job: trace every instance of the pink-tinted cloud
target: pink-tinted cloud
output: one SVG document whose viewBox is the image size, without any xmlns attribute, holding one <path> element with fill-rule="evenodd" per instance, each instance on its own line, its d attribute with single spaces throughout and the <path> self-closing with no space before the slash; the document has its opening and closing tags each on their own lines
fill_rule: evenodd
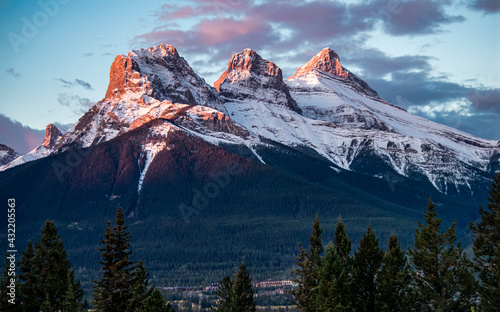
<svg viewBox="0 0 500 312">
<path fill-rule="evenodd" d="M 257 33 L 262 34 L 264 32 L 269 30 L 267 26 L 259 20 L 254 18 L 245 18 L 241 20 L 237 20 L 226 18 L 223 19 L 207 20 L 202 21 L 198 26 L 198 36 L 202 44 L 209 45 L 214 45 L 226 42 L 230 42 L 242 36 L 251 36 Z"/>
<path fill-rule="evenodd" d="M 322 0 L 302 1 L 268 0 L 259 2 L 238 0 L 187 0 L 181 5 L 164 5 L 156 14 L 158 26 L 149 32 L 135 37 L 132 42 L 145 46 L 162 43 L 168 43 L 180 48 L 178 53 L 197 60 L 192 64 L 199 73 L 204 72 L 212 82 L 218 77 L 217 66 L 222 74 L 231 55 L 248 47 L 258 51 L 262 56 L 275 62 L 282 68 L 285 75 L 292 74 L 298 66 L 306 62 L 324 47 L 330 46 L 342 56 L 343 64 L 361 68 L 362 77 L 386 99 L 397 104 L 397 98 L 404 98 L 415 105 L 427 105 L 432 102 L 463 101 L 473 102 L 469 95 L 476 90 L 449 81 L 447 77 L 432 77 L 431 56 L 415 55 L 392 57 L 374 49 L 367 48 L 365 44 L 372 31 L 380 30 L 391 36 L 423 36 L 443 31 L 447 25 L 464 21 L 464 17 L 449 15 L 448 10 L 455 3 L 450 0 L 399 0 L 368 0 L 350 4 L 346 1 L 326 1 Z M 492 96 L 475 102 L 473 112 L 498 114 L 497 90 L 490 90 Z M 494 12 L 496 8 L 491 6 L 492 0 L 474 0 L 474 8 Z M 394 79 L 390 82 L 382 77 L 390 73 Z M 195 25 L 188 28 L 181 28 L 185 21 L 190 25 Z"/>
<path fill-rule="evenodd" d="M 160 22 L 171 19 L 180 19 L 198 17 L 198 18 L 211 15 L 220 16 L 226 15 L 229 16 L 239 16 L 253 6 L 254 1 L 238 0 L 192 0 L 190 1 L 185 1 L 183 5 L 173 4 L 164 4 L 159 11 L 155 14 Z"/>
<path fill-rule="evenodd" d="M 4 144 L 14 149 L 19 153 L 24 154 L 30 151 L 39 145 L 43 142 L 44 134 L 44 130 L 33 129 L 9 118 L 4 115 L 0 114 L 0 143 Z"/>
</svg>

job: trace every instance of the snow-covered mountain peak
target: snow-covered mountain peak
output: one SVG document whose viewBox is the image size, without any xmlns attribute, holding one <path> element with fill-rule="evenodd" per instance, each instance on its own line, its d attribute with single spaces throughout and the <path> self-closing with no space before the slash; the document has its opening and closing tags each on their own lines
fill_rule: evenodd
<svg viewBox="0 0 500 312">
<path fill-rule="evenodd" d="M 341 65 L 338 54 L 330 48 L 325 48 L 297 70 L 296 74 L 285 82 L 280 68 L 251 49 L 232 55 L 227 68 L 213 87 L 206 84 L 172 46 L 163 44 L 151 48 L 134 50 L 125 55 L 118 55 L 111 66 L 109 86 L 105 98 L 94 105 L 73 128 L 63 135 L 52 125 L 48 125 L 44 143 L 26 155 L 19 157 L 0 169 L 4 170 L 20 164 L 73 148 L 93 146 L 110 140 L 146 124 L 150 127 L 157 122 L 165 126 L 162 135 L 167 135 L 171 130 L 180 131 L 197 136 L 210 143 L 236 144 L 248 147 L 262 163 L 266 162 L 255 147 L 277 143 L 301 151 L 310 151 L 339 168 L 384 177 L 391 172 L 413 179 L 430 181 L 439 191 L 447 192 L 450 186 L 458 192 L 472 192 L 474 183 L 483 184 L 488 178 L 488 174 L 500 167 L 500 142 L 482 139 L 410 114 L 403 109 L 380 99 L 375 91 L 366 83 Z M 152 161 L 157 152 L 166 147 L 143 141 L 141 149 L 147 163 Z M 141 178 L 146 174 L 147 166 L 141 169 Z"/>
<path fill-rule="evenodd" d="M 264 59 L 254 51 L 250 49 L 246 49 L 241 52 L 231 56 L 228 67 L 214 85 L 221 95 L 227 100 L 254 100 L 263 101 L 278 106 L 283 106 L 300 113 L 300 109 L 294 99 L 291 97 L 287 86 L 283 80 L 282 70 L 274 63 Z"/>
<path fill-rule="evenodd" d="M 57 141 L 62 135 L 61 131 L 53 124 L 47 124 L 44 139 L 42 145 L 49 149 L 54 147 Z"/>
<path fill-rule="evenodd" d="M 173 46 L 166 44 L 159 44 L 159 45 L 151 47 L 145 49 L 133 50 L 128 53 L 129 57 L 135 56 L 141 58 L 146 58 L 153 57 L 158 59 L 165 58 L 163 57 L 169 58 L 178 59 L 179 55 L 177 51 Z"/>
<path fill-rule="evenodd" d="M 19 153 L 12 148 L 6 145 L 2 144 L 0 144 L 0 167 L 5 165 L 9 163 L 20 156 L 21 156 Z"/>
<path fill-rule="evenodd" d="M 206 106 L 218 109 L 223 109 L 216 90 L 205 82 L 205 80 L 196 74 L 184 58 L 180 57 L 176 49 L 170 45 L 162 44 L 145 49 L 133 50 L 126 55 L 118 55 L 110 68 L 110 80 L 106 94 L 105 99 L 115 101 L 122 99 L 130 92 L 132 97 L 138 99 L 143 97 L 143 104 L 148 106 L 148 97 L 161 101 L 166 100 L 171 102 Z"/>
<path fill-rule="evenodd" d="M 367 83 L 345 68 L 341 64 L 339 55 L 333 50 L 329 48 L 325 48 L 313 57 L 310 61 L 299 67 L 294 75 L 288 78 L 289 81 L 302 80 L 308 81 L 309 83 L 316 82 L 321 85 L 321 79 L 324 78 L 331 80 L 336 80 L 347 85 L 358 92 L 367 96 L 379 99 L 377 92 L 370 87 Z"/>
<path fill-rule="evenodd" d="M 282 77 L 281 69 L 273 63 L 263 59 L 261 56 L 251 49 L 247 48 L 241 52 L 232 55 L 228 64 L 228 68 L 214 85 L 219 92 L 221 84 L 228 80 L 232 83 L 236 83 L 240 80 L 245 80 L 253 75 L 256 76 L 264 75 L 269 76 Z"/>
<path fill-rule="evenodd" d="M 298 77 L 306 75 L 310 72 L 316 70 L 320 70 L 334 75 L 340 77 L 345 78 L 349 78 L 349 72 L 341 66 L 339 55 L 333 50 L 329 48 L 325 48 L 317 54 L 309 61 L 303 65 L 298 68 L 296 72 L 292 78 Z"/>
</svg>

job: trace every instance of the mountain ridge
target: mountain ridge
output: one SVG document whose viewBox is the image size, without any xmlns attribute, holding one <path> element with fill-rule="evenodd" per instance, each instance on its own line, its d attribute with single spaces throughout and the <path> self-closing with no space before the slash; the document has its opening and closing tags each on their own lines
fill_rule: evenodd
<svg viewBox="0 0 500 312">
<path fill-rule="evenodd" d="M 352 164 L 361 160 L 365 154 L 380 158 L 399 174 L 427 179 L 440 191 L 447 193 L 450 186 L 463 193 L 467 187 L 472 194 L 474 186 L 468 182 L 483 184 L 493 169 L 498 167 L 499 142 L 481 139 L 409 114 L 401 108 L 380 99 L 377 93 L 365 82 L 342 66 L 338 54 L 330 48 L 325 48 L 298 69 L 294 76 L 284 80 L 280 68 L 250 49 L 232 55 L 225 71 L 212 87 L 196 74 L 172 45 L 162 44 L 145 49 L 133 50 L 126 55 L 118 55 L 110 67 L 110 80 L 105 97 L 91 108 L 72 129 L 63 135 L 53 132 L 40 147 L 2 167 L 4 170 L 19 164 L 76 147 L 88 147 L 110 140 L 154 119 L 177 120 L 176 126 L 195 133 L 214 144 L 242 144 L 251 148 L 265 144 L 263 139 L 281 143 L 291 147 L 310 146 L 322 157 L 344 170 L 356 170 Z M 384 179 L 384 172 L 369 172 Z M 438 165 L 439 169 L 428 165 L 430 161 Z"/>
<path fill-rule="evenodd" d="M 90 290 L 99 273 L 99 244 L 107 219 L 112 221 L 117 205 L 121 205 L 133 237 L 132 246 L 135 255 L 148 262 L 157 286 L 200 285 L 219 281 L 221 276 L 228 275 L 243 256 L 256 279 L 288 278 L 298 251 L 296 241 L 307 241 L 312 220 L 318 214 L 324 227 L 333 229 L 340 214 L 355 246 L 370 223 L 384 247 L 390 234 L 397 234 L 403 246 L 412 244 L 415 224 L 431 195 L 445 223 L 457 219 L 457 232 L 464 246 L 470 245 L 468 225 L 477 218 L 477 206 L 485 202 L 492 173 L 499 169 L 500 142 L 479 138 L 416 116 L 363 90 L 363 86 L 347 78 L 314 67 L 300 75 L 283 80 L 279 67 L 250 50 L 235 54 L 218 86 L 220 93 L 198 76 L 172 46 L 160 45 L 116 57 L 110 69 L 110 84 L 105 97 L 86 112 L 72 129 L 60 134 L 51 125 L 47 127 L 45 143 L 12 161 L 0 173 L 1 201 L 16 197 L 19 250 L 35 238 L 46 219 L 54 220 L 63 239 L 78 279 Z M 331 69 L 338 69 L 339 60 L 330 56 Z M 288 101 L 288 96 L 297 104 L 296 109 Z"/>
</svg>

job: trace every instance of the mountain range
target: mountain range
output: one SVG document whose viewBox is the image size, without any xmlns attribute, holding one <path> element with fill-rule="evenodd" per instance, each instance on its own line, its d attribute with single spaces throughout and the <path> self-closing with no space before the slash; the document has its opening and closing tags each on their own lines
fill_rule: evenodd
<svg viewBox="0 0 500 312">
<path fill-rule="evenodd" d="M 467 244 L 467 225 L 477 217 L 477 204 L 486 201 L 490 179 L 500 167 L 500 141 L 486 140 L 411 114 L 402 108 L 383 100 L 366 82 L 342 66 L 338 54 L 326 47 L 297 70 L 293 76 L 284 80 L 281 68 L 250 49 L 232 55 L 226 69 L 212 87 L 196 74 L 173 46 L 163 44 L 146 49 L 139 49 L 116 57 L 110 68 L 110 81 L 104 98 L 87 111 L 71 129 L 64 131 L 48 124 L 43 143 L 26 155 L 20 155 L 8 147 L 0 144 L 0 185 L 4 198 L 15 197 L 18 203 L 19 241 L 34 240 L 44 220 L 55 219 L 78 275 L 89 284 L 97 273 L 97 247 L 107 219 L 112 219 L 118 203 L 124 208 L 132 234 L 135 253 L 149 264 L 153 277 L 165 285 L 194 284 L 217 281 L 244 256 L 251 271 L 259 277 L 288 276 L 297 252 L 297 241 L 307 241 L 312 220 L 317 213 L 329 233 L 341 214 L 355 243 L 367 225 L 371 224 L 384 243 L 393 231 L 407 244 L 411 244 L 416 220 L 420 218 L 428 198 L 432 196 L 446 222 L 457 219 L 461 237 Z"/>
</svg>

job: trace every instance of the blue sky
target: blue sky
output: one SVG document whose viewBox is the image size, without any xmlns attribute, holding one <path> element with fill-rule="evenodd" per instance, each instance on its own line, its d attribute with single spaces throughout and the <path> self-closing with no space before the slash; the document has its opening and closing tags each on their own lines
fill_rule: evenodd
<svg viewBox="0 0 500 312">
<path fill-rule="evenodd" d="M 338 52 L 344 66 L 368 82 L 385 99 L 414 113 L 485 138 L 500 140 L 500 127 L 496 126 L 500 118 L 500 1 L 496 0 L 403 0 L 328 1 L 322 0 L 298 1 L 273 0 L 261 1 L 224 0 L 154 1 L 100 1 L 52 0 L 30 1 L 0 0 L 0 124 L 0 142 L 25 152 L 37 144 L 47 123 L 72 124 L 92 105 L 104 97 L 108 82 L 109 68 L 116 55 L 162 43 L 172 44 L 200 76 L 212 84 L 224 70 L 231 55 L 248 47 L 253 49 L 282 68 L 285 76 L 293 75 L 296 68 L 306 62 L 324 47 L 330 47 Z"/>
</svg>

